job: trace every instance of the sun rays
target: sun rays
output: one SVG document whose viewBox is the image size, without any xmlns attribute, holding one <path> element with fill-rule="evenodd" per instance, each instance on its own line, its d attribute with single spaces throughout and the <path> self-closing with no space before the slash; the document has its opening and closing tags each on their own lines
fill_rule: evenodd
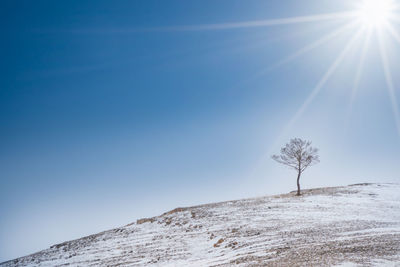
<svg viewBox="0 0 400 267">
<path fill-rule="evenodd" d="M 302 16 L 287 18 L 275 19 L 250 21 L 242 22 L 211 24 L 194 25 L 184 26 L 178 26 L 158 28 L 154 28 L 153 30 L 178 31 L 193 31 L 216 30 L 238 29 L 243 28 L 266 27 L 287 25 L 294 24 L 316 22 L 336 20 L 356 18 L 358 12 L 352 11 L 350 12 L 343 12 L 323 14 L 314 15 L 306 16 Z"/>
<path fill-rule="evenodd" d="M 390 0 L 364 0 L 357 5 L 359 9 L 354 12 L 355 16 L 354 21 L 344 26 L 313 43 L 299 50 L 292 55 L 279 62 L 277 66 L 287 62 L 317 47 L 321 44 L 343 32 L 355 24 L 357 25 L 359 29 L 351 40 L 346 44 L 344 49 L 336 58 L 329 68 L 289 122 L 281 135 L 284 135 L 301 116 L 319 93 L 342 62 L 346 54 L 351 47 L 362 34 L 365 34 L 365 39 L 363 44 L 361 44 L 361 54 L 358 65 L 356 69 L 353 87 L 351 91 L 349 113 L 351 113 L 352 107 L 356 94 L 359 89 L 367 53 L 369 49 L 372 35 L 377 34 L 382 62 L 386 83 L 388 90 L 397 131 L 400 137 L 400 115 L 397 98 L 390 67 L 387 57 L 386 47 L 382 35 L 383 30 L 387 32 L 400 44 L 400 35 L 393 26 L 391 22 L 391 18 L 395 17 L 395 12 L 398 11 L 398 5 L 394 5 L 394 2 Z"/>
<path fill-rule="evenodd" d="M 332 62 L 328 64 L 325 72 L 317 81 L 315 86 L 306 97 L 293 116 L 285 126 L 279 135 L 269 148 L 268 152 L 262 156 L 251 173 L 255 173 L 260 166 L 282 140 L 287 138 L 287 135 L 313 102 L 329 81 L 347 57 L 351 49 L 358 49 L 360 55 L 354 68 L 354 77 L 353 84 L 350 91 L 348 109 L 346 119 L 348 124 L 353 108 L 353 104 L 358 93 L 362 90 L 361 83 L 369 50 L 373 40 L 378 40 L 379 52 L 378 52 L 382 62 L 376 66 L 383 69 L 384 77 L 395 124 L 395 130 L 400 138 L 400 115 L 399 104 L 396 94 L 396 87 L 393 80 L 393 76 L 388 56 L 387 46 L 383 36 L 384 33 L 392 38 L 400 45 L 400 34 L 393 25 L 400 22 L 400 5 L 396 4 L 394 0 L 359 0 L 355 2 L 354 9 L 348 12 L 301 17 L 280 19 L 255 23 L 224 24 L 217 27 L 209 25 L 205 26 L 214 29 L 220 29 L 238 27 L 251 27 L 252 24 L 259 27 L 277 26 L 287 24 L 310 23 L 322 23 L 328 20 L 334 20 L 340 22 L 344 22 L 340 26 L 325 34 L 316 40 L 301 48 L 261 71 L 257 75 L 264 74 L 271 70 L 279 67 L 307 54 L 332 40 L 346 33 L 353 33 L 347 42 L 343 43 L 343 47 L 339 53 Z"/>
<path fill-rule="evenodd" d="M 307 17 L 300 17 L 291 19 L 273 20 L 277 24 L 264 22 L 264 26 L 278 25 L 277 21 L 294 23 L 311 22 L 332 19 L 350 19 L 350 22 L 323 36 L 319 39 L 302 48 L 266 69 L 269 70 L 278 67 L 291 61 L 315 49 L 343 33 L 352 29 L 354 33 L 353 37 L 344 46 L 344 48 L 331 64 L 312 91 L 306 98 L 295 114 L 289 121 L 278 139 L 278 140 L 286 134 L 311 104 L 341 64 L 351 47 L 355 45 L 362 35 L 364 35 L 364 41 L 359 43 L 359 47 L 361 51 L 360 56 L 355 72 L 354 81 L 350 96 L 348 118 L 350 115 L 354 100 L 359 90 L 367 54 L 370 46 L 372 36 L 376 34 L 379 44 L 383 70 L 392 108 L 396 129 L 400 137 L 400 114 L 395 87 L 389 62 L 387 56 L 386 46 L 382 36 L 383 32 L 387 32 L 400 45 L 400 35 L 392 25 L 393 21 L 400 22 L 398 13 L 399 7 L 393 0 L 362 0 L 357 3 L 354 11 L 341 13 L 319 15 Z"/>
<path fill-rule="evenodd" d="M 354 101 L 358 90 L 359 88 L 360 82 L 363 72 L 367 53 L 369 49 L 370 44 L 372 35 L 372 30 L 373 29 L 369 28 L 365 37 L 364 43 L 362 48 L 361 53 L 360 59 L 356 70 L 353 86 L 351 92 L 350 100 L 349 102 L 349 106 L 346 118 L 346 129 L 347 127 L 349 122 L 349 118 L 352 112 L 353 106 Z"/>
<path fill-rule="evenodd" d="M 400 137 L 400 115 L 392 73 L 387 57 L 387 53 L 385 43 L 382 36 L 383 32 L 388 33 L 396 42 L 400 44 L 400 35 L 391 24 L 400 22 L 399 5 L 393 0 L 358 0 L 354 2 L 354 9 L 343 12 L 275 19 L 233 23 L 211 24 L 186 26 L 170 27 L 164 28 L 161 30 L 184 31 L 220 30 L 259 27 L 275 27 L 283 25 L 306 23 L 322 23 L 326 21 L 332 21 L 345 22 L 341 26 L 335 29 L 313 42 L 305 46 L 272 65 L 258 72 L 255 76 L 259 76 L 273 69 L 277 68 L 294 60 L 316 49 L 344 33 L 353 32 L 353 36 L 348 42 L 343 45 L 343 49 L 340 53 L 329 66 L 314 88 L 306 98 L 294 115 L 289 121 L 282 134 L 283 135 L 291 128 L 307 109 L 342 63 L 350 49 L 356 45 L 361 51 L 357 66 L 355 68 L 354 81 L 350 96 L 348 117 L 350 116 L 355 98 L 360 89 L 360 82 L 363 77 L 363 72 L 367 54 L 371 43 L 372 36 L 376 35 L 379 43 L 380 51 L 384 73 L 396 126 L 399 135 Z M 358 42 L 359 38 L 364 40 Z"/>
<path fill-rule="evenodd" d="M 178 32 L 232 30 L 238 29 L 272 27 L 312 23 L 338 22 L 341 25 L 329 32 L 325 33 L 314 41 L 286 56 L 274 63 L 267 65 L 254 73 L 250 80 L 263 75 L 274 69 L 278 68 L 312 52 L 332 40 L 350 32 L 364 40 L 359 42 L 349 40 L 347 44 L 343 44 L 344 49 L 336 58 L 332 63 L 327 63 L 327 70 L 324 75 L 315 81 L 319 81 L 295 113 L 292 119 L 290 119 L 288 125 L 293 125 L 296 121 L 306 110 L 326 84 L 330 78 L 340 66 L 344 58 L 343 54 L 347 51 L 348 44 L 358 45 L 358 49 L 361 51 L 358 63 L 354 69 L 354 81 L 349 98 L 349 117 L 352 110 L 353 103 L 358 92 L 361 90 L 360 85 L 363 75 L 366 59 L 373 36 L 375 35 L 379 41 L 380 51 L 380 55 L 382 59 L 384 72 L 394 116 L 396 122 L 396 126 L 400 138 L 400 116 L 396 94 L 396 87 L 393 81 L 392 73 L 388 59 L 384 59 L 387 55 L 385 42 L 382 38 L 382 34 L 386 33 L 390 36 L 400 45 L 400 34 L 393 25 L 400 22 L 400 0 L 350 0 L 353 4 L 351 9 L 341 12 L 317 14 L 305 16 L 300 16 L 238 22 L 208 24 L 176 26 L 141 28 L 115 28 L 98 30 L 94 29 L 87 29 L 72 31 L 76 33 L 94 33 L 129 34 L 140 32 Z"/>
<path fill-rule="evenodd" d="M 336 30 L 325 35 L 319 39 L 312 43 L 304 47 L 292 54 L 286 57 L 268 69 L 269 70 L 273 69 L 271 68 L 276 68 L 290 62 L 312 50 L 317 48 L 322 45 L 333 39 L 356 25 L 356 24 L 357 23 L 354 22 L 346 24 L 345 25 Z"/>
<path fill-rule="evenodd" d="M 360 29 L 351 39 L 346 45 L 342 51 L 332 64 L 330 65 L 328 69 L 315 87 L 303 103 L 294 116 L 289 122 L 284 132 L 289 131 L 292 126 L 301 116 L 304 112 L 328 81 L 330 77 L 334 74 L 336 70 L 340 65 L 349 51 L 353 46 L 354 44 L 365 30 L 366 29 Z"/>
<path fill-rule="evenodd" d="M 322 23 L 332 21 L 342 23 L 339 27 L 325 34 L 318 39 L 303 47 L 275 63 L 268 66 L 255 73 L 253 78 L 262 76 L 270 71 L 301 57 L 345 33 L 353 32 L 353 37 L 348 42 L 343 44 L 343 49 L 330 65 L 329 63 L 326 71 L 289 121 L 283 132 L 284 133 L 288 131 L 304 113 L 342 63 L 351 47 L 357 45 L 361 52 L 357 66 L 355 67 L 354 80 L 349 99 L 349 105 L 347 117 L 351 115 L 353 103 L 357 94 L 362 88 L 360 88 L 360 81 L 362 80 L 367 54 L 374 34 L 377 38 L 379 43 L 380 51 L 385 78 L 397 130 L 400 138 L 400 113 L 396 96 L 396 91 L 389 62 L 387 58 L 387 53 L 385 43 L 382 36 L 383 32 L 387 33 L 400 45 L 400 33 L 393 27 L 393 23 L 400 23 L 400 4 L 395 0 L 354 0 L 353 8 L 343 12 L 328 13 L 305 16 L 301 16 L 239 22 L 193 25 L 146 28 L 122 29 L 111 29 L 106 33 L 119 33 L 126 34 L 144 31 L 161 31 L 165 32 L 172 31 L 182 32 L 187 31 L 208 31 L 229 30 L 251 28 L 274 27 L 307 23 Z M 357 42 L 362 36 L 364 41 Z"/>
</svg>

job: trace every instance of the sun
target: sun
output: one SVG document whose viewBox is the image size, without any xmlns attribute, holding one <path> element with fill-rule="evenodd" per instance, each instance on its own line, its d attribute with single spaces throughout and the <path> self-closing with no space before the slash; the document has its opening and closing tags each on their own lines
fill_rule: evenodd
<svg viewBox="0 0 400 267">
<path fill-rule="evenodd" d="M 392 0 L 363 0 L 358 9 L 357 15 L 361 22 L 368 27 L 372 27 L 377 28 L 382 26 L 388 22 L 391 15 L 395 8 Z"/>
<path fill-rule="evenodd" d="M 400 33 L 397 26 L 400 22 L 400 0 L 351 0 L 345 5 L 349 8 L 340 12 L 324 13 L 311 15 L 268 19 L 214 24 L 208 24 L 178 27 L 167 27 L 166 30 L 187 31 L 218 30 L 238 29 L 260 27 L 273 27 L 286 25 L 295 25 L 303 23 L 322 23 L 326 21 L 340 21 L 341 25 L 328 32 L 316 40 L 304 46 L 273 65 L 254 74 L 253 78 L 257 77 L 273 69 L 288 63 L 300 57 L 333 40 L 337 40 L 344 34 L 352 33 L 343 48 L 328 66 L 326 70 L 316 84 L 292 118 L 290 119 L 281 136 L 287 135 L 294 124 L 302 115 L 338 69 L 344 62 L 347 56 L 357 47 L 357 51 L 360 57 L 354 68 L 355 72 L 348 109 L 348 114 L 351 114 L 354 99 L 360 86 L 360 81 L 364 74 L 364 69 L 366 61 L 372 42 L 378 42 L 375 46 L 380 56 L 384 78 L 388 92 L 397 130 L 400 138 L 400 104 L 397 99 L 396 92 L 398 89 L 395 85 L 393 71 L 390 65 L 390 52 L 387 46 L 387 41 L 394 41 L 400 45 Z"/>
</svg>

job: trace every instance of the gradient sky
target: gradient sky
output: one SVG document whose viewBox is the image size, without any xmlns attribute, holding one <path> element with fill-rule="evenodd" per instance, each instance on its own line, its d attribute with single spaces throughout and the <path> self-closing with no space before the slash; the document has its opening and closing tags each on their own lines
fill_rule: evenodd
<svg viewBox="0 0 400 267">
<path fill-rule="evenodd" d="M 307 107 L 293 120 L 295 115 L 357 30 L 354 26 L 305 54 L 277 67 L 278 62 L 352 20 L 342 19 L 264 27 L 225 27 L 213 29 L 212 25 L 313 15 L 323 13 L 349 11 L 352 2 L 347 0 L 193 1 L 80 1 L 2 1 L 0 9 L 1 30 L 0 151 L 0 262 L 48 248 L 53 244 L 127 224 L 139 218 L 158 215 L 176 207 L 284 192 L 294 190 L 296 174 L 269 159 L 292 137 L 301 137 L 312 141 L 320 150 L 321 163 L 305 172 L 301 182 L 304 187 L 332 186 L 363 182 L 400 182 L 400 134 L 397 130 L 393 104 L 400 102 L 400 44 L 388 34 L 383 35 L 393 81 L 396 102 L 392 102 L 387 85 L 376 33 L 372 35 L 357 93 L 351 103 L 352 91 L 366 36 L 362 34 L 344 56 L 342 61 Z"/>
</svg>

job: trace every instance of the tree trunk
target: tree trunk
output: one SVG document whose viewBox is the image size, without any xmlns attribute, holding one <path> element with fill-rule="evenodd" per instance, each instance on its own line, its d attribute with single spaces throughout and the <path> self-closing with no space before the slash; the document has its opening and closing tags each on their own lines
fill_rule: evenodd
<svg viewBox="0 0 400 267">
<path fill-rule="evenodd" d="M 295 195 L 300 196 L 301 195 L 300 190 L 300 184 L 299 180 L 300 182 L 301 171 L 298 172 L 297 183 L 297 194 Z"/>
</svg>

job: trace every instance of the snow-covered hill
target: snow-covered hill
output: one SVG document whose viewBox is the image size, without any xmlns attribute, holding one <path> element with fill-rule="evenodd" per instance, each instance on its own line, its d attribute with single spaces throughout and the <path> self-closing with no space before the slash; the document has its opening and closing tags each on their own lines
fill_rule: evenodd
<svg viewBox="0 0 400 267">
<path fill-rule="evenodd" d="M 153 218 L 143 219 L 129 225 L 79 239 L 55 245 L 50 248 L 34 254 L 0 264 L 0 266 L 187 266 L 387 266 L 400 266 L 400 184 L 360 184 L 342 187 L 305 190 L 303 196 L 297 198 L 293 193 L 289 194 L 211 204 L 187 208 L 179 208 Z"/>
</svg>

